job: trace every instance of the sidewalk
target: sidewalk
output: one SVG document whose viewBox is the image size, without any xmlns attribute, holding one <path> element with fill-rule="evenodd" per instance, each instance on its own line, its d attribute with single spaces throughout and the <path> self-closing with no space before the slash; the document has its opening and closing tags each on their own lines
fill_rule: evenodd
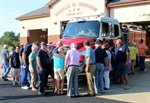
<svg viewBox="0 0 150 103">
<path fill-rule="evenodd" d="M 135 75 L 130 75 L 129 78 L 129 83 L 131 88 L 128 90 L 124 90 L 122 86 L 112 85 L 110 90 L 106 91 L 106 93 L 102 95 L 100 94 L 99 94 L 95 97 L 107 99 L 120 101 L 132 103 L 150 103 L 150 59 L 147 59 L 146 62 L 147 71 L 146 74 L 140 74 L 137 67 L 135 70 Z M 82 87 L 80 86 L 79 90 L 80 94 L 84 94 L 87 93 L 87 87 L 86 82 L 79 82 L 79 85 L 82 85 Z M 0 78 L 1 76 L 2 68 L 1 70 L 0 68 Z M 10 77 L 9 80 L 11 79 Z"/>
</svg>

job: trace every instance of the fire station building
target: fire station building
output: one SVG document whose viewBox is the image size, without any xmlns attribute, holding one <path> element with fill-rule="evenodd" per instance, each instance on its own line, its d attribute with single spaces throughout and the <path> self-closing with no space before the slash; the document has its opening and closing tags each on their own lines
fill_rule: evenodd
<svg viewBox="0 0 150 103">
<path fill-rule="evenodd" d="M 21 16 L 16 18 L 16 19 L 20 21 L 20 44 L 24 44 L 27 42 L 31 43 L 35 41 L 40 41 L 51 42 L 56 41 L 62 37 L 63 32 L 62 28 L 64 28 L 68 21 L 72 19 L 73 17 L 82 16 L 95 15 L 99 14 L 103 12 L 106 16 L 118 19 L 119 23 L 125 24 L 136 25 L 132 28 L 134 28 L 130 34 L 132 34 L 130 38 L 127 38 L 131 41 L 135 41 L 144 38 L 145 42 L 147 38 L 147 41 L 146 43 L 150 49 L 150 42 L 148 42 L 148 39 L 150 39 L 150 0 L 52 0 L 42 7 L 40 7 L 36 10 L 30 12 Z M 132 32 L 136 29 L 139 29 L 140 26 L 143 29 L 139 30 L 139 36 L 138 33 Z M 134 40 L 131 40 L 133 38 L 134 36 Z M 145 31 L 142 30 L 144 29 Z"/>
</svg>

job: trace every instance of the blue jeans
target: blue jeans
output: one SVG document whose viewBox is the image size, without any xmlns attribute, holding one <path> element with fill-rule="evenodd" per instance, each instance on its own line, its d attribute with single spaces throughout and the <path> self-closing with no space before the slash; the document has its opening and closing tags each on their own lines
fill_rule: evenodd
<svg viewBox="0 0 150 103">
<path fill-rule="evenodd" d="M 8 61 L 3 59 L 2 62 L 4 72 L 3 77 L 6 78 L 10 71 L 9 62 Z"/>
<path fill-rule="evenodd" d="M 44 92 L 45 82 L 46 68 L 47 67 L 42 67 L 43 69 L 42 73 L 41 71 L 40 71 L 38 66 L 37 66 L 38 80 L 39 84 L 38 82 L 38 92 L 44 93 L 42 92 Z"/>
<path fill-rule="evenodd" d="M 104 79 L 103 81 L 104 73 L 104 64 L 102 63 L 96 63 L 96 67 L 95 76 L 95 86 L 94 86 L 95 88 L 95 92 L 98 93 L 99 88 L 101 92 L 104 92 Z"/>
<path fill-rule="evenodd" d="M 31 83 L 31 76 L 29 70 L 29 66 L 28 64 L 25 68 L 23 67 L 22 66 L 21 75 L 21 82 L 22 86 L 27 86 L 27 78 L 28 76 L 28 81 L 30 85 Z"/>
<path fill-rule="evenodd" d="M 140 56 L 140 62 L 139 60 L 140 66 L 140 70 L 143 71 L 145 70 L 145 56 Z"/>
</svg>

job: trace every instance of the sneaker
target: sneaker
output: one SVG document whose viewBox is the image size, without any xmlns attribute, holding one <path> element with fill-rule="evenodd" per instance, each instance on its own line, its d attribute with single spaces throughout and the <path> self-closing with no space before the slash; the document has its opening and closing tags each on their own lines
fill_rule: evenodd
<svg viewBox="0 0 150 103">
<path fill-rule="evenodd" d="M 145 68 L 144 71 L 145 73 L 147 70 L 147 68 Z"/>
<path fill-rule="evenodd" d="M 41 95 L 45 95 L 45 92 L 38 92 L 40 96 Z"/>
<path fill-rule="evenodd" d="M 54 89 L 54 93 L 57 93 L 59 91 L 55 90 Z"/>
<path fill-rule="evenodd" d="M 27 89 L 25 90 L 29 89 L 27 86 L 23 86 L 20 88 L 25 89 Z"/>
<path fill-rule="evenodd" d="M 13 80 L 13 86 L 17 85 L 16 84 L 15 80 L 14 82 Z"/>
<path fill-rule="evenodd" d="M 5 81 L 8 81 L 8 79 L 4 77 L 1 78 Z"/>
<path fill-rule="evenodd" d="M 127 90 L 131 88 L 129 86 L 125 86 L 124 89 L 125 90 Z"/>
<path fill-rule="evenodd" d="M 16 84 L 20 86 L 21 86 L 21 83 L 18 81 L 16 81 Z"/>
</svg>

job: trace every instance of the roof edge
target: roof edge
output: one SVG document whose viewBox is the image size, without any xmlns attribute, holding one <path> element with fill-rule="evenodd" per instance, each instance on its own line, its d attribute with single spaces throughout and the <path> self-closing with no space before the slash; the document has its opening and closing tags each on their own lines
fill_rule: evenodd
<svg viewBox="0 0 150 103">
<path fill-rule="evenodd" d="M 46 4 L 45 7 L 48 8 L 49 8 L 59 0 L 52 0 Z"/>
<path fill-rule="evenodd" d="M 140 4 L 146 3 L 150 3 L 150 0 L 135 0 L 135 1 L 121 2 L 119 2 L 107 4 L 107 7 L 116 7 L 129 5 Z"/>
<path fill-rule="evenodd" d="M 14 19 L 18 20 L 24 20 L 37 18 L 47 17 L 51 15 L 48 13 L 47 14 L 43 14 L 30 16 L 20 17 Z"/>
</svg>

